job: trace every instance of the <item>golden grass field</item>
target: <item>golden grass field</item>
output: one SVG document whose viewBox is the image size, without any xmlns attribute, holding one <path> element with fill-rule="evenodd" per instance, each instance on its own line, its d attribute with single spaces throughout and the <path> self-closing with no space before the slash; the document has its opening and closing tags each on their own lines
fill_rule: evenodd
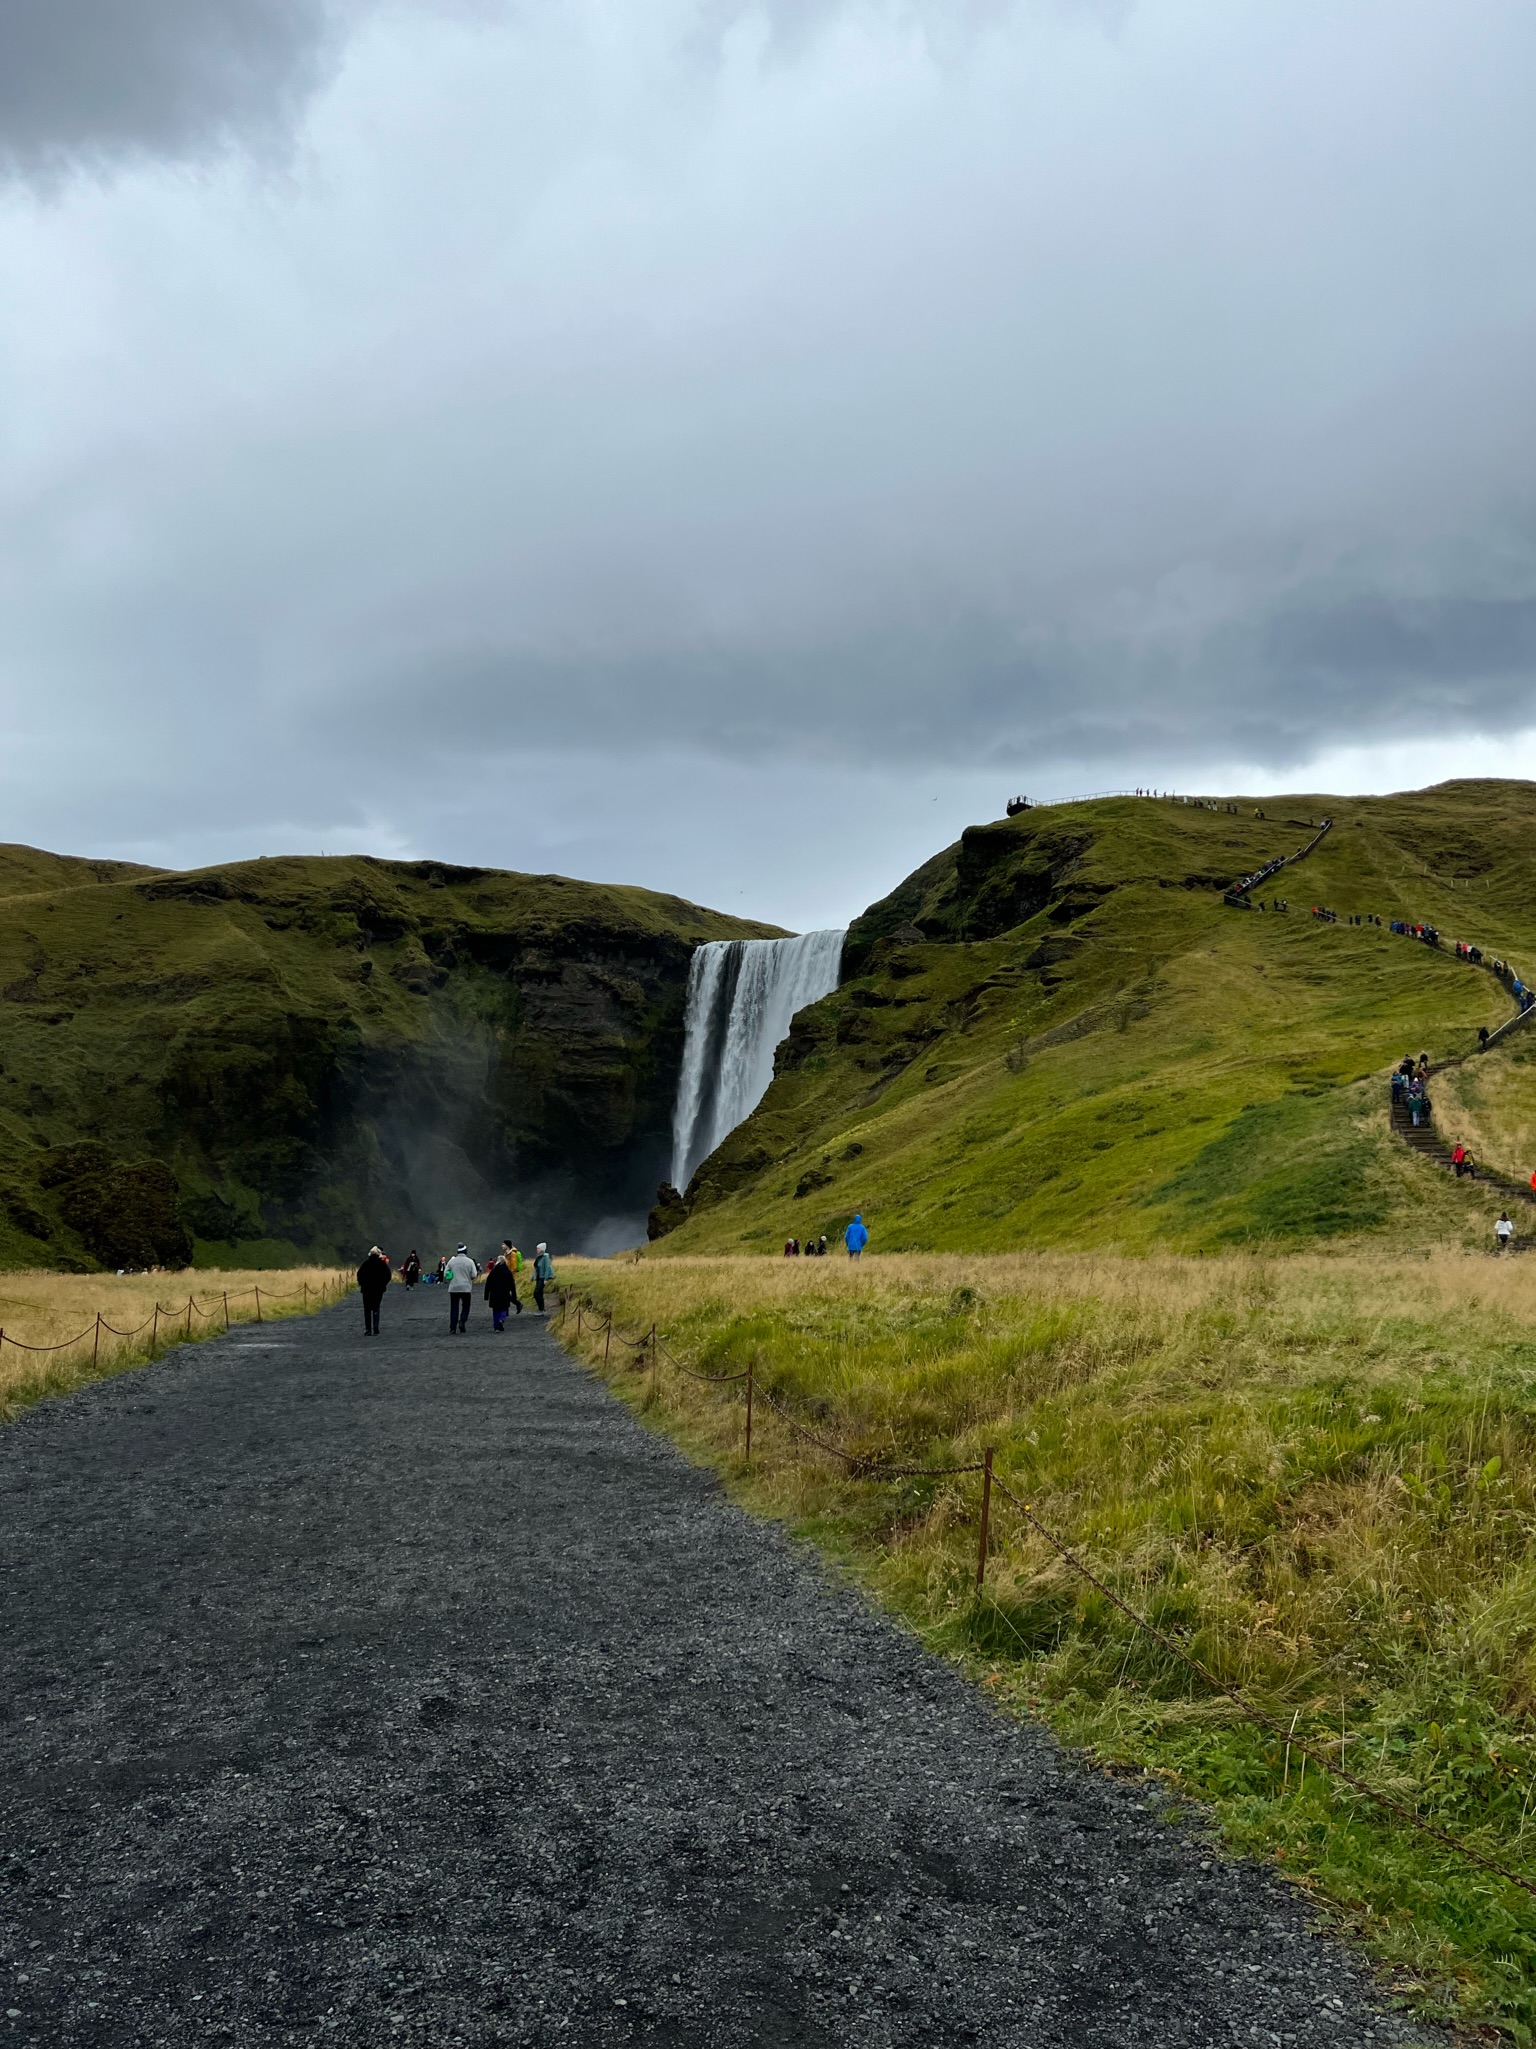
<svg viewBox="0 0 1536 2049">
<path fill-rule="evenodd" d="M 279 1271 L 226 1271 L 206 1269 L 132 1275 L 13 1272 L 0 1277 L 0 1416 L 46 1394 L 63 1392 L 89 1378 L 144 1362 L 167 1346 L 225 1329 L 226 1309 L 230 1325 L 256 1319 L 258 1288 L 262 1319 L 289 1316 L 334 1300 L 353 1282 L 350 1274 L 318 1266 Z M 37 1351 L 22 1347 L 64 1348 Z"/>
<path fill-rule="evenodd" d="M 1063 1254 L 653 1260 L 562 1263 L 562 1280 L 634 1333 L 655 1322 L 678 1359 L 713 1374 L 754 1366 L 759 1385 L 813 1428 L 859 1454 L 902 1464 L 969 1463 L 994 1446 L 998 1473 L 1118 1591 L 1225 1683 L 1243 1688 L 1297 1737 L 1494 1858 L 1536 1881 L 1536 1259 L 1450 1252 L 1399 1258 L 1372 1250 L 1323 1255 L 1124 1258 Z M 751 1470 L 742 1463 L 742 1389 L 712 1390 L 662 1365 L 655 1387 L 616 1345 L 607 1374 L 617 1391 L 724 1475 L 741 1500 L 810 1534 L 1013 1712 L 1040 1715 L 1104 1762 L 1158 1770 L 1211 1806 L 1234 1845 L 1263 1852 L 1350 1917 L 1426 2009 L 1496 2025 L 1517 2042 L 1536 2031 L 1536 1900 L 1340 1790 L 1139 1632 L 999 1502 L 984 1595 L 974 1593 L 979 1489 L 975 1478 L 860 1482 L 758 1405 Z M 579 1349 L 600 1370 L 603 1339 L 587 1334 Z"/>
</svg>

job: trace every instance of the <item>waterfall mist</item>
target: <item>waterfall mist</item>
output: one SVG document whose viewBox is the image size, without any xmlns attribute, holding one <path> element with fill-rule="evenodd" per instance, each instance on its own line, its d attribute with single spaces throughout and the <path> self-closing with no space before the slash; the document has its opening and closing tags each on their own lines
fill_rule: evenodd
<svg viewBox="0 0 1536 2049">
<path fill-rule="evenodd" d="M 674 1116 L 672 1180 L 677 1189 L 685 1189 L 695 1169 L 759 1103 L 773 1078 L 775 1049 L 786 1035 L 796 1012 L 831 992 L 837 986 L 845 934 L 840 928 L 780 939 L 711 942 L 700 945 L 692 955 L 687 996 L 684 1052 Z"/>
</svg>

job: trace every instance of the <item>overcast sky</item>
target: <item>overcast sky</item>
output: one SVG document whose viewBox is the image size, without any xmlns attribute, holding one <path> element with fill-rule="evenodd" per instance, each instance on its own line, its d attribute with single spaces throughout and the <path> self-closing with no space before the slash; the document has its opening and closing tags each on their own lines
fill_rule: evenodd
<svg viewBox="0 0 1536 2049">
<path fill-rule="evenodd" d="M 1124 787 L 1393 787 L 1462 772 L 1536 773 L 1536 8 L 1503 0 L 626 0 L 0 0 L 0 837 L 180 864 L 295 848 L 434 855 L 642 882 L 792 925 L 841 921 L 1005 797 Z"/>
</svg>

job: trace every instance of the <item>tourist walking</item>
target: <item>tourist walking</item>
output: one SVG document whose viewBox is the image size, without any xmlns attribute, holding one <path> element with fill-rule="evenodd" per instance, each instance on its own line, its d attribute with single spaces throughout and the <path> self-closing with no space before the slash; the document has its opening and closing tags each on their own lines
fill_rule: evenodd
<svg viewBox="0 0 1536 2049">
<path fill-rule="evenodd" d="M 514 1273 L 505 1250 L 490 1266 L 485 1277 L 484 1299 L 492 1314 L 493 1329 L 498 1333 L 505 1329 L 508 1313 L 513 1307 L 521 1314 L 521 1304 L 517 1296 Z"/>
<path fill-rule="evenodd" d="M 422 1275 L 422 1264 L 417 1252 L 413 1249 L 408 1255 L 401 1269 L 402 1279 L 408 1288 L 414 1287 L 420 1282 Z"/>
<path fill-rule="evenodd" d="M 362 1298 L 365 1335 L 379 1334 L 380 1308 L 384 1294 L 391 1282 L 392 1270 L 390 1262 L 379 1246 L 373 1245 L 357 1271 L 356 1278 Z"/>
<path fill-rule="evenodd" d="M 545 1242 L 541 1241 L 537 1244 L 534 1266 L 534 1296 L 537 1310 L 543 1314 L 545 1307 L 545 1287 L 554 1280 L 552 1263 Z"/>
<path fill-rule="evenodd" d="M 462 1243 L 457 1246 L 453 1256 L 447 1259 L 444 1268 L 444 1280 L 450 1291 L 450 1334 L 459 1334 L 467 1330 L 473 1284 L 477 1274 L 477 1266 L 466 1245 Z"/>
<path fill-rule="evenodd" d="M 850 1259 L 859 1259 L 869 1240 L 869 1234 L 860 1213 L 856 1213 L 845 1233 L 845 1244 Z"/>
<path fill-rule="evenodd" d="M 1502 1212 L 1495 1225 L 1496 1251 L 1502 1252 L 1510 1248 L 1514 1234 L 1514 1226 L 1507 1212 Z"/>
<path fill-rule="evenodd" d="M 512 1296 L 512 1306 L 518 1314 L 522 1314 L 522 1305 L 517 1291 L 516 1278 L 523 1268 L 523 1261 L 520 1251 L 510 1239 L 503 1238 L 501 1257 L 513 1277 Z"/>
</svg>

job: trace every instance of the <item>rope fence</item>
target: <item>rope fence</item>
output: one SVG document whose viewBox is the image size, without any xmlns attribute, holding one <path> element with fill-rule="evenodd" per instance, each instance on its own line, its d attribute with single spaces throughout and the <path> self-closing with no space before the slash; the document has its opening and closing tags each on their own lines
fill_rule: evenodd
<svg viewBox="0 0 1536 2049">
<path fill-rule="evenodd" d="M 246 1320 L 263 1322 L 263 1304 L 301 1303 L 301 1313 L 307 1313 L 312 1301 L 317 1309 L 341 1298 L 351 1283 L 340 1280 L 331 1288 L 304 1282 L 300 1290 L 278 1291 L 255 1284 L 252 1288 L 221 1292 L 211 1308 L 204 1308 L 191 1293 L 185 1304 L 161 1305 L 156 1299 L 151 1316 L 129 1330 L 118 1329 L 98 1310 L 91 1325 L 70 1338 L 42 1346 L 22 1341 L 0 1326 L 0 1360 L 6 1347 L 33 1356 L 55 1355 L 90 1344 L 92 1367 L 100 1364 L 102 1336 L 107 1335 L 124 1344 L 151 1332 L 145 1356 L 153 1357 L 162 1341 L 162 1329 L 166 1341 L 188 1342 L 194 1334 L 194 1320 L 231 1329 L 230 1304 L 254 1296 L 254 1315 Z"/>
<path fill-rule="evenodd" d="M 706 1374 L 679 1361 L 661 1339 L 655 1323 L 637 1339 L 627 1336 L 614 1322 L 611 1309 L 594 1314 L 591 1302 L 566 1290 L 562 1297 L 559 1328 L 564 1329 L 572 1306 L 575 1310 L 574 1339 L 602 1334 L 606 1364 L 613 1337 L 639 1355 L 633 1365 L 652 1374 L 648 1399 L 655 1399 L 661 1358 L 689 1379 L 719 1388 L 745 1384 L 744 1456 L 750 1464 L 754 1404 L 761 1401 L 798 1438 L 841 1462 L 850 1481 L 887 1482 L 910 1478 L 936 1479 L 980 1475 L 975 1591 L 983 1594 L 990 1548 L 994 1494 L 1008 1504 L 1028 1529 L 1041 1538 L 1069 1569 L 1113 1606 L 1136 1630 L 1157 1644 L 1215 1695 L 1233 1704 L 1247 1720 L 1284 1743 L 1287 1760 L 1295 1752 L 1408 1828 L 1536 1898 L 1536 1881 L 1515 1871 L 1422 1816 L 1405 1803 L 1354 1774 L 1312 1742 L 1295 1735 L 1295 1717 L 1289 1728 L 1240 1688 L 1221 1679 L 1121 1595 L 994 1472 L 995 1447 L 986 1447 L 980 1460 L 942 1466 L 895 1465 L 843 1447 L 806 1426 L 757 1382 L 755 1362 L 732 1374 Z"/>
</svg>

